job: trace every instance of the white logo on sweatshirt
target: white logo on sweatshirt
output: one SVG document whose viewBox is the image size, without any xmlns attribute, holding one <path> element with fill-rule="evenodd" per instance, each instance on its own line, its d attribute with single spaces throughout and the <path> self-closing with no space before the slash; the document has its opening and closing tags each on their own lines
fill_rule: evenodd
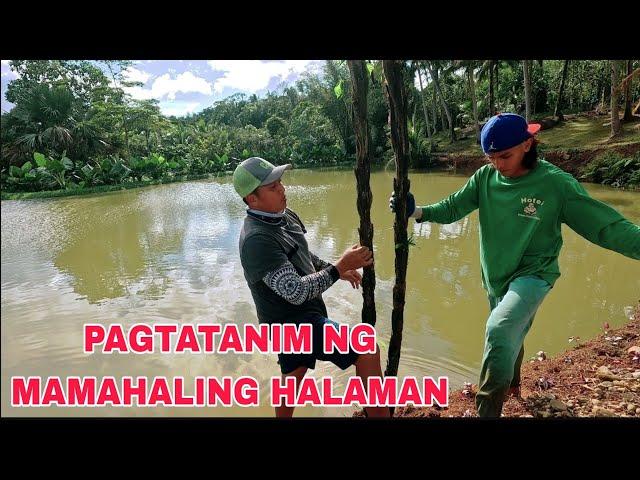
<svg viewBox="0 0 640 480">
<path fill-rule="evenodd" d="M 524 214 L 519 213 L 518 216 L 539 220 L 541 219 L 536 215 L 537 211 L 536 204 L 538 207 L 544 205 L 544 200 L 533 198 L 521 197 L 521 204 L 525 205 L 523 210 Z"/>
</svg>

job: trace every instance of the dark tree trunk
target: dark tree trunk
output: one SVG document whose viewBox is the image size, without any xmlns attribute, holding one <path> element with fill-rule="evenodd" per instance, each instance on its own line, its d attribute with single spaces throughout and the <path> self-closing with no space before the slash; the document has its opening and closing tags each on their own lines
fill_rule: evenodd
<svg viewBox="0 0 640 480">
<path fill-rule="evenodd" d="M 496 64 L 494 66 L 495 70 L 495 99 L 497 105 L 499 99 L 499 97 L 498 99 L 499 93 L 499 76 L 498 78 L 499 72 L 499 61 L 494 63 Z M 495 112 L 496 114 L 497 112 L 497 108 L 494 104 Z"/>
<path fill-rule="evenodd" d="M 385 88 L 389 106 L 389 120 L 392 144 L 395 156 L 396 166 L 396 175 L 394 179 L 394 189 L 397 201 L 394 228 L 395 260 L 395 270 L 396 278 L 393 291 L 392 330 L 389 346 L 387 365 L 385 371 L 385 376 L 397 376 L 401 351 L 406 284 L 406 277 L 408 257 L 408 249 L 406 207 L 407 194 L 410 188 L 410 183 L 408 178 L 409 146 L 407 126 L 407 98 L 402 73 L 402 61 L 384 60 L 383 65 L 383 70 L 386 82 Z"/>
<path fill-rule="evenodd" d="M 354 171 L 357 183 L 357 208 L 360 219 L 359 236 L 361 245 L 366 246 L 373 252 L 373 236 L 374 230 L 370 215 L 372 200 L 372 194 L 370 186 L 370 156 L 369 151 L 371 143 L 367 117 L 368 73 L 364 60 L 348 60 L 347 64 L 350 72 L 352 88 L 352 115 L 356 144 L 356 167 Z M 374 265 L 363 268 L 362 293 L 363 297 L 362 322 L 375 326 L 376 320 L 375 300 L 374 296 L 375 286 L 375 272 Z"/>
<path fill-rule="evenodd" d="M 496 114 L 495 105 L 494 81 L 494 63 L 492 60 L 489 67 L 489 106 L 490 110 L 489 112 L 490 116 L 494 116 Z"/>
<path fill-rule="evenodd" d="M 616 88 L 618 83 L 618 62 L 612 59 L 611 64 L 611 137 L 615 137 L 621 133 L 621 125 L 619 115 L 618 98 L 619 96 Z"/>
<path fill-rule="evenodd" d="M 450 140 L 452 144 L 456 139 L 455 135 L 454 124 L 448 107 L 439 84 L 437 67 L 434 71 L 427 62 L 427 67 L 434 81 L 434 84 L 441 100 L 441 103 L 446 115 L 449 127 L 450 135 Z"/>
<path fill-rule="evenodd" d="M 524 87 L 525 95 L 525 113 L 526 121 L 529 122 L 531 118 L 531 96 L 530 61 L 528 60 L 523 60 Z"/>
<path fill-rule="evenodd" d="M 562 99 L 564 91 L 568 69 L 569 60 L 565 60 L 563 68 L 560 86 L 556 103 L 553 116 L 557 118 L 560 121 L 564 120 L 563 114 L 561 109 L 562 107 Z"/>
<path fill-rule="evenodd" d="M 474 123 L 476 135 L 476 143 L 479 144 L 480 142 L 480 134 L 479 123 L 475 90 L 474 69 L 472 65 L 467 68 L 468 79 L 469 83 L 469 88 L 472 102 L 472 106 L 474 118 Z"/>
<path fill-rule="evenodd" d="M 432 104 L 433 121 L 434 129 L 434 134 L 438 131 L 438 127 L 437 124 L 438 120 L 438 116 L 437 111 L 438 113 L 437 104 L 437 97 L 436 93 L 435 86 L 433 87 Z"/>
<path fill-rule="evenodd" d="M 632 88 L 631 90 L 632 82 L 632 78 L 629 78 L 625 87 L 625 107 L 623 119 L 624 122 L 628 122 L 633 120 L 632 109 L 632 100 L 631 96 Z M 626 75 L 629 76 L 632 74 L 632 60 L 627 60 L 627 71 Z"/>
<path fill-rule="evenodd" d="M 425 98 L 423 85 L 420 71 L 418 66 L 418 73 L 421 93 L 421 97 L 423 108 L 426 126 L 427 133 L 430 145 L 430 151 L 433 152 L 433 145 L 432 136 L 429 119 L 426 99 Z"/>
<path fill-rule="evenodd" d="M 128 129 L 126 121 L 123 114 L 123 125 L 125 133 L 125 144 L 126 150 L 127 158 L 128 160 L 130 156 L 129 147 L 129 140 Z"/>
</svg>

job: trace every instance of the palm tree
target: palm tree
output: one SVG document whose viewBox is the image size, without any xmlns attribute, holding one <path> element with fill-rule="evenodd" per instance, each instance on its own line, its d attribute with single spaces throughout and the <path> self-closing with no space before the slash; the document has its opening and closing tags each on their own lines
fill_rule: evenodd
<svg viewBox="0 0 640 480">
<path fill-rule="evenodd" d="M 452 119 L 451 114 L 442 92 L 438 78 L 438 65 L 434 65 L 435 68 L 432 68 L 429 61 L 425 62 L 430 75 L 433 80 L 436 89 L 442 105 L 445 111 L 449 125 L 451 143 L 455 142 L 456 138 L 454 128 L 454 124 Z"/>
<path fill-rule="evenodd" d="M 26 148 L 30 150 L 45 149 L 60 151 L 68 148 L 72 145 L 73 139 L 70 129 L 74 121 L 71 116 L 74 98 L 70 90 L 64 86 L 52 87 L 42 84 L 36 86 L 23 94 L 16 103 L 15 115 L 25 123 L 26 129 L 29 133 L 24 134 L 17 138 L 15 145 L 22 149 Z"/>
<path fill-rule="evenodd" d="M 480 123 L 478 117 L 478 103 L 476 100 L 476 88 L 475 75 L 474 71 L 476 66 L 476 60 L 457 60 L 453 65 L 460 67 L 464 67 L 467 74 L 467 81 L 469 85 L 469 95 L 471 98 L 471 104 L 473 111 L 473 117 L 476 134 L 476 143 L 480 143 Z"/>
<path fill-rule="evenodd" d="M 628 122 L 633 120 L 632 109 L 631 89 L 632 77 L 632 60 L 627 60 L 627 71 L 625 79 L 626 81 L 624 89 L 625 103 L 625 108 L 623 118 L 623 122 Z"/>
<path fill-rule="evenodd" d="M 569 60 L 565 60 L 561 76 L 561 80 L 560 85 L 553 116 L 559 121 L 562 121 L 564 118 L 561 110 L 562 100 L 568 70 Z"/>
<path fill-rule="evenodd" d="M 422 80 L 422 72 L 420 72 L 419 64 L 416 62 L 416 67 L 419 79 L 420 89 L 421 98 L 425 120 L 426 128 L 429 141 L 430 145 L 430 152 L 433 152 L 434 149 L 430 124 L 429 119 L 427 107 Z M 426 76 L 426 70 L 425 73 Z"/>
<path fill-rule="evenodd" d="M 489 116 L 494 116 L 496 112 L 495 103 L 494 73 L 496 62 L 495 60 L 485 60 L 481 65 L 478 72 L 478 80 L 484 80 L 488 74 L 489 80 Z"/>
<path fill-rule="evenodd" d="M 530 64 L 530 60 L 523 60 L 524 87 L 525 93 L 525 105 L 526 119 L 529 123 L 531 116 L 531 84 L 530 71 L 531 73 Z"/>
<path fill-rule="evenodd" d="M 619 96 L 617 87 L 618 83 L 618 70 L 619 68 L 617 60 L 611 60 L 611 134 L 610 139 L 621 134 L 621 126 L 619 114 L 618 100 Z"/>
<path fill-rule="evenodd" d="M 476 96 L 475 75 L 474 71 L 477 63 L 475 60 L 456 60 L 452 62 L 452 69 L 455 70 L 459 68 L 464 68 L 466 72 L 470 98 L 472 105 L 472 109 L 474 120 L 474 127 L 476 134 L 476 143 L 480 143 L 480 136 L 478 112 L 477 105 Z"/>
<path fill-rule="evenodd" d="M 72 138 L 74 139 L 73 146 L 71 150 L 71 158 L 85 161 L 91 155 L 110 145 L 102 138 L 100 130 L 92 121 L 91 117 L 87 117 L 74 123 L 71 130 Z"/>
<path fill-rule="evenodd" d="M 474 118 L 474 123 L 476 135 L 476 143 L 480 144 L 480 134 L 478 112 L 477 108 L 476 93 L 475 81 L 474 77 L 475 61 L 466 61 L 465 64 L 468 80 Z"/>
</svg>

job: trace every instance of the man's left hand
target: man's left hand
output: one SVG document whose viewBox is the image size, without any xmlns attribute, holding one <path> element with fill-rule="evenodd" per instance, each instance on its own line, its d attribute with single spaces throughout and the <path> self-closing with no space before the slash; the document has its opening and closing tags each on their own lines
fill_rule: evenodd
<svg viewBox="0 0 640 480">
<path fill-rule="evenodd" d="M 354 289 L 358 289 L 361 283 L 362 277 L 360 273 L 356 270 L 348 270 L 341 275 L 339 279 L 349 281 Z"/>
</svg>

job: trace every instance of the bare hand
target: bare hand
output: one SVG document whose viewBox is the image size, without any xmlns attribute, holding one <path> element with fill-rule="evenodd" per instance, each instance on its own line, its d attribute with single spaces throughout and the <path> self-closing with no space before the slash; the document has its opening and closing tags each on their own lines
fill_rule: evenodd
<svg viewBox="0 0 640 480">
<path fill-rule="evenodd" d="M 368 247 L 355 244 L 344 252 L 339 260 L 334 264 L 341 276 L 346 272 L 374 264 L 373 263 L 373 254 Z"/>
<path fill-rule="evenodd" d="M 362 281 L 362 277 L 360 273 L 356 270 L 350 270 L 345 272 L 341 275 L 340 279 L 343 280 L 349 281 L 354 289 L 358 289 Z"/>
</svg>

